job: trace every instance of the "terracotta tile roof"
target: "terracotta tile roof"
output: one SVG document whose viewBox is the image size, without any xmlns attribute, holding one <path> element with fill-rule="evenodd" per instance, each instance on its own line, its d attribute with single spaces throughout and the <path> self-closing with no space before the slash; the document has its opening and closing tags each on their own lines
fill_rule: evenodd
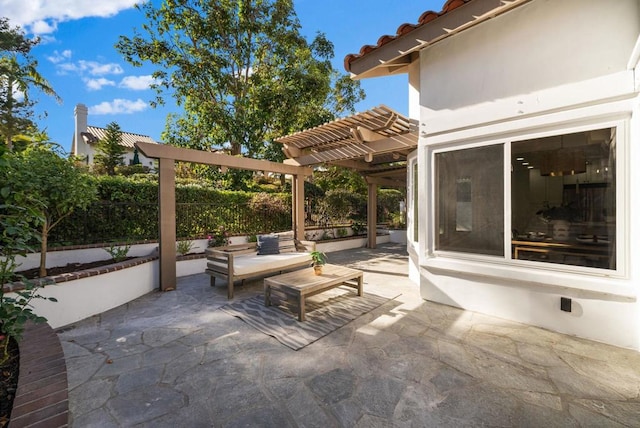
<svg viewBox="0 0 640 428">
<path fill-rule="evenodd" d="M 399 37 L 404 36 L 419 27 L 426 24 L 440 16 L 463 5 L 472 0 L 447 0 L 440 12 L 428 11 L 422 13 L 418 20 L 418 24 L 404 23 L 397 28 L 396 35 L 384 35 L 379 38 L 376 45 L 364 45 L 358 54 L 348 54 L 344 60 L 344 66 L 347 71 L 351 71 L 351 62 L 365 55 Z"/>
<path fill-rule="evenodd" d="M 145 143 L 159 144 L 149 136 L 126 132 L 122 132 L 122 136 L 121 145 L 130 148 L 134 148 L 134 143 L 139 142 L 147 142 Z M 81 134 L 83 139 L 89 144 L 94 144 L 106 137 L 106 129 L 92 126 L 87 126 L 87 131 Z"/>
<path fill-rule="evenodd" d="M 377 67 L 385 67 L 391 72 L 398 70 L 407 65 L 406 57 L 418 49 L 485 20 L 489 19 L 527 2 L 531 0 L 446 0 L 440 12 L 428 11 L 421 14 L 417 23 L 403 23 L 397 29 L 395 35 L 384 35 L 380 37 L 375 45 L 363 45 L 359 52 L 346 55 L 344 59 L 344 66 L 347 71 L 358 75 L 366 73 Z M 354 63 L 372 54 L 380 51 L 389 44 L 394 44 L 394 54 L 387 54 L 363 66 L 357 66 L 358 70 L 354 70 Z M 453 11 L 458 9 L 460 13 L 449 14 Z M 465 4 L 470 6 L 461 9 Z M 402 44 L 401 40 L 408 40 Z M 370 74 L 371 76 L 380 74 Z"/>
</svg>

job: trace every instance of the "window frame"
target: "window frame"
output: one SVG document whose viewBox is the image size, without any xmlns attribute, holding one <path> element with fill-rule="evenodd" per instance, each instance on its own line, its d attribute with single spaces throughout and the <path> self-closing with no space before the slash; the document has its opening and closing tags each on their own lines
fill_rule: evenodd
<svg viewBox="0 0 640 428">
<path fill-rule="evenodd" d="M 418 228 L 419 222 L 419 188 L 420 178 L 419 174 L 420 170 L 418 162 L 418 154 L 416 150 L 407 156 L 407 204 L 406 208 L 407 218 L 407 240 L 416 247 L 419 241 L 419 232 Z"/>
<path fill-rule="evenodd" d="M 474 266 L 469 272 L 492 276 L 504 276 L 504 274 L 495 274 L 491 266 L 497 267 L 500 272 L 506 269 L 519 272 L 523 269 L 530 270 L 536 278 L 542 273 L 552 271 L 562 274 L 578 274 L 583 276 L 624 278 L 628 277 L 629 259 L 628 224 L 629 226 L 628 211 L 630 205 L 628 167 L 628 155 L 630 128 L 630 114 L 626 113 L 598 119 L 569 121 L 553 125 L 545 124 L 540 126 L 484 135 L 478 131 L 474 137 L 462 138 L 441 143 L 433 143 L 425 145 L 425 157 L 429 166 L 425 182 L 430 194 L 427 209 L 427 234 L 422 263 L 424 267 L 435 267 L 447 269 L 466 269 L 465 265 Z M 528 260 L 520 260 L 512 258 L 511 243 L 512 216 L 511 209 L 511 143 L 566 134 L 595 130 L 603 128 L 615 128 L 616 136 L 616 240 L 616 269 L 611 269 L 550 263 Z M 504 202 L 504 256 L 499 256 L 436 250 L 436 233 L 437 181 L 435 175 L 435 164 L 436 154 L 491 145 L 502 144 L 504 157 L 503 180 Z"/>
</svg>

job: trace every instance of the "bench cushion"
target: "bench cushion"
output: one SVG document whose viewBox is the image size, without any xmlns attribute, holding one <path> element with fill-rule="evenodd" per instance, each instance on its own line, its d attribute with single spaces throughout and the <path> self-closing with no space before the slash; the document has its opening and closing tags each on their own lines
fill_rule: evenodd
<svg viewBox="0 0 640 428">
<path fill-rule="evenodd" d="M 280 269 L 284 270 L 293 265 L 307 261 L 311 264 L 311 257 L 309 253 L 299 252 L 284 253 L 267 255 L 247 254 L 234 257 L 234 275 L 247 275 L 255 273 L 258 274 L 263 271 L 269 269 Z"/>
</svg>

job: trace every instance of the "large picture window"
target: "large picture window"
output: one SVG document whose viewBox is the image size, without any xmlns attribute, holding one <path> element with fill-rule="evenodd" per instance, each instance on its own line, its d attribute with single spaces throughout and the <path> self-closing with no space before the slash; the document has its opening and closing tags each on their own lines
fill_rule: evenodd
<svg viewBox="0 0 640 428">
<path fill-rule="evenodd" d="M 435 250 L 501 256 L 517 260 L 573 265 L 616 270 L 616 128 L 607 128 L 466 149 L 435 153 L 435 225 Z M 510 175 L 510 201 L 504 202 L 505 178 Z M 505 150 L 511 152 L 511 165 L 504 166 Z M 505 237 L 505 219 L 510 219 L 511 233 Z M 504 254 L 511 243 L 511 254 Z M 505 212 L 505 207 L 511 207 L 511 213 Z"/>
</svg>

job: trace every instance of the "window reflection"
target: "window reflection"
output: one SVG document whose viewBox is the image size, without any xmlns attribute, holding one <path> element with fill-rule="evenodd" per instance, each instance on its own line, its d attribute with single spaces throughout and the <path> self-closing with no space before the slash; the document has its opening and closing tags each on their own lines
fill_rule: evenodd
<svg viewBox="0 0 640 428">
<path fill-rule="evenodd" d="M 615 194 L 615 128 L 610 128 L 517 142 L 512 143 L 512 198 L 513 258 L 612 269 L 616 269 L 615 246 L 616 225 L 615 220 L 616 207 Z"/>
<path fill-rule="evenodd" d="M 492 145 L 481 147 L 435 154 L 436 178 L 436 210 L 438 229 L 436 237 L 436 249 L 441 250 L 504 256 L 504 145 Z"/>
</svg>

